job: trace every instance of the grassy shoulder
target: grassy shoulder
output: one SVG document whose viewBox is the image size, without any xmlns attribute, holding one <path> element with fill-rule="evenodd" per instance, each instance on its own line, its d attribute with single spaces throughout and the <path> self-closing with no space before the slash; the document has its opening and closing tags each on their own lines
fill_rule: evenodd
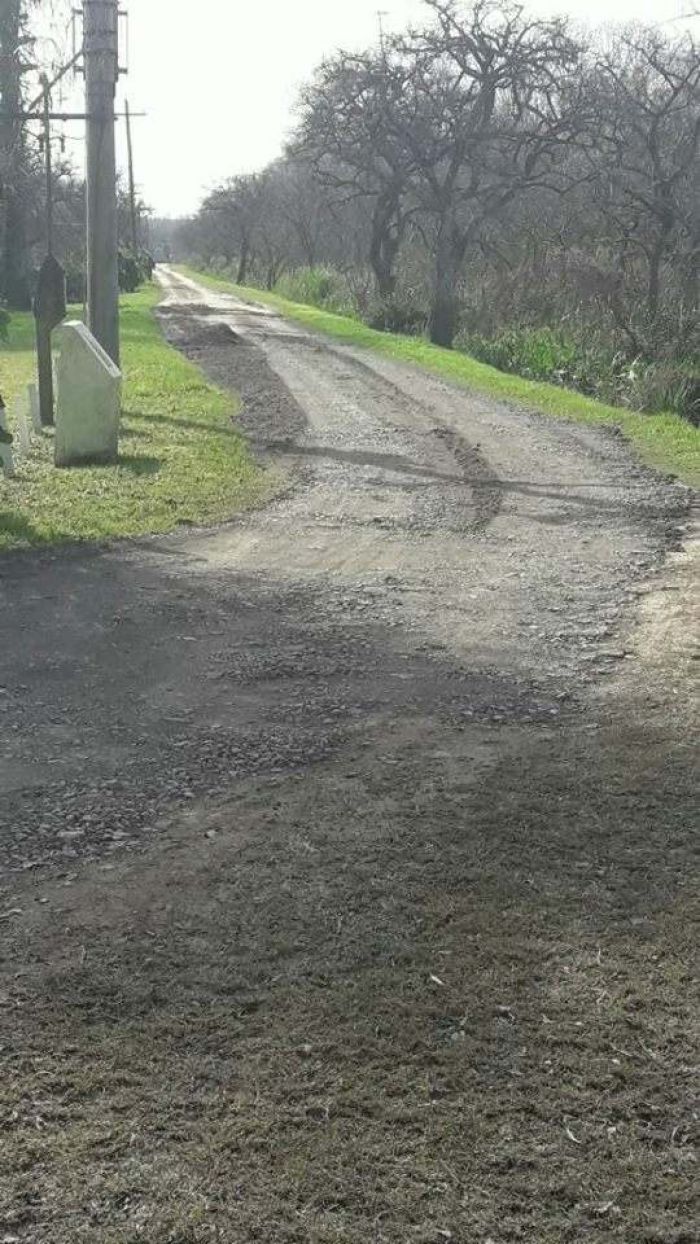
<svg viewBox="0 0 700 1244">
<path fill-rule="evenodd" d="M 113 466 L 76 467 L 58 471 L 53 465 L 53 436 L 49 431 L 33 439 L 30 455 L 17 457 L 15 479 L 0 479 L 0 550 L 62 541 L 91 540 L 168 532 L 183 524 L 205 524 L 223 521 L 273 492 L 276 480 L 254 462 L 231 417 L 236 414 L 235 399 L 209 384 L 197 369 L 164 341 L 152 310 L 161 296 L 153 286 L 122 298 L 121 318 L 123 363 L 125 377 L 119 463 Z M 19 397 L 34 375 L 33 323 L 29 315 L 12 315 L 9 341 L 0 343 L 0 390 L 8 404 L 11 431 Z"/>
<path fill-rule="evenodd" d="M 675 475 L 692 486 L 700 486 L 700 432 L 687 421 L 672 413 L 652 415 L 606 405 L 576 392 L 542 382 L 532 381 L 500 371 L 465 354 L 440 348 L 422 339 L 380 332 L 355 319 L 331 314 L 315 307 L 290 302 L 276 294 L 234 285 L 229 281 L 183 266 L 180 271 L 214 289 L 236 291 L 240 296 L 273 306 L 286 316 L 314 330 L 353 345 L 372 349 L 402 362 L 417 365 L 455 384 L 528 409 L 580 422 L 614 424 L 620 428 L 637 449 L 641 458 L 652 466 Z"/>
</svg>

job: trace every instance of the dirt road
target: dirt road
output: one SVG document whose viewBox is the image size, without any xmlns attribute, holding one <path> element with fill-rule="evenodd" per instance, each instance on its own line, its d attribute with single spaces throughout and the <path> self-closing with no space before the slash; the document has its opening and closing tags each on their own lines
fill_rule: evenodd
<svg viewBox="0 0 700 1244">
<path fill-rule="evenodd" d="M 1 894 L 0 1236 L 43 1244 L 199 1244 L 204 1241 L 425 1242 L 688 1241 L 693 1237 L 694 1030 L 693 943 L 693 566 L 688 491 L 638 466 L 620 437 L 502 407 L 379 357 L 319 340 L 264 309 L 214 294 L 165 269 L 164 331 L 212 377 L 243 394 L 245 432 L 288 481 L 275 502 L 220 529 L 93 550 L 12 556 L 0 561 Z"/>
</svg>

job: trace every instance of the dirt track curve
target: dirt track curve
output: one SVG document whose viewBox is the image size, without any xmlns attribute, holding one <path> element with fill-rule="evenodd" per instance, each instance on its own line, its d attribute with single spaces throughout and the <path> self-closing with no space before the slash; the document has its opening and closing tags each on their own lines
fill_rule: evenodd
<svg viewBox="0 0 700 1244">
<path fill-rule="evenodd" d="M 242 425 L 258 454 L 285 472 L 286 485 L 274 502 L 221 528 L 94 549 L 9 556 L 0 562 L 0 785 L 0 1041 L 5 1062 L 0 1098 L 0 1236 L 43 1244 L 228 1241 L 549 1242 L 618 1240 L 678 1244 L 692 1237 L 693 896 L 693 699 L 691 493 L 639 465 L 620 436 L 507 408 L 382 357 L 319 339 L 264 309 L 208 290 L 164 268 L 163 330 L 206 374 L 243 395 Z"/>
</svg>

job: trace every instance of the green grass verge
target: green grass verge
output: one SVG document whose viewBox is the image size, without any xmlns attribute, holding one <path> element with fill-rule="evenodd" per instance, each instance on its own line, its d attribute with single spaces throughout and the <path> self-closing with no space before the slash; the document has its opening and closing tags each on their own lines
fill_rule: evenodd
<svg viewBox="0 0 700 1244">
<path fill-rule="evenodd" d="M 672 413 L 646 414 L 604 404 L 573 391 L 543 382 L 536 382 L 502 372 L 465 354 L 440 348 L 422 339 L 379 332 L 354 319 L 335 315 L 311 306 L 292 303 L 276 294 L 233 285 L 230 281 L 181 265 L 178 270 L 212 289 L 234 291 L 243 298 L 256 300 L 276 308 L 286 316 L 314 330 L 352 345 L 364 347 L 439 375 L 455 384 L 534 411 L 591 424 L 606 423 L 618 426 L 637 449 L 641 458 L 654 467 L 673 474 L 694 487 L 700 486 L 700 433 L 689 422 Z"/>
<path fill-rule="evenodd" d="M 125 376 L 119 462 L 116 466 L 55 469 L 52 459 L 53 437 L 51 431 L 33 439 L 31 453 L 26 457 L 16 454 L 17 473 L 14 479 L 0 478 L 0 550 L 59 541 L 90 540 L 168 532 L 183 524 L 213 524 L 270 495 L 278 482 L 274 473 L 260 469 L 250 456 L 245 441 L 230 420 L 236 412 L 235 399 L 206 382 L 199 370 L 164 341 L 152 310 L 161 297 L 155 287 L 150 286 L 122 299 L 121 319 L 123 364 Z M 34 375 L 33 324 L 29 315 L 12 315 L 9 341 L 0 343 L 0 390 L 8 403 L 11 431 L 20 395 Z"/>
</svg>

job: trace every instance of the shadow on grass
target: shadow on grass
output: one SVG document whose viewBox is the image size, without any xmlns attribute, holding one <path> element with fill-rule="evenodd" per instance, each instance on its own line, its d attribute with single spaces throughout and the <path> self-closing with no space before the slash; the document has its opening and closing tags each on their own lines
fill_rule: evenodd
<svg viewBox="0 0 700 1244">
<path fill-rule="evenodd" d="M 168 425 L 178 428 L 189 428 L 206 433 L 215 433 L 228 437 L 232 436 L 242 438 L 242 434 L 234 425 L 233 420 L 237 417 L 234 413 L 230 417 L 230 425 L 222 424 L 209 421 L 173 416 L 154 414 L 143 412 L 123 412 L 123 418 L 137 420 L 151 423 Z M 125 428 L 122 434 L 124 438 L 133 437 L 142 437 L 145 433 L 139 429 Z"/>
<path fill-rule="evenodd" d="M 21 540 L 31 544 L 46 543 L 46 534 L 39 531 L 20 511 L 0 511 L 0 555 L 9 550 L 4 549 L 1 542 L 3 536 L 9 536 L 16 540 Z M 58 539 L 63 538 L 56 534 L 54 538 Z"/>
<path fill-rule="evenodd" d="M 120 454 L 116 463 L 110 462 L 84 460 L 60 467 L 61 472 L 79 471 L 88 469 L 92 471 L 111 471 L 116 467 L 138 476 L 158 474 L 162 466 L 162 459 L 153 456 L 134 454 Z"/>
<path fill-rule="evenodd" d="M 158 473 L 162 466 L 162 459 L 146 455 L 132 454 L 120 454 L 118 461 L 118 465 L 120 469 L 128 471 L 136 476 L 153 475 Z"/>
<path fill-rule="evenodd" d="M 35 336 L 33 322 L 27 323 L 26 320 L 13 326 L 11 321 L 8 331 L 7 336 L 0 338 L 0 356 L 7 353 L 25 352 L 34 348 L 35 342 Z"/>
<path fill-rule="evenodd" d="M 123 313 L 121 338 L 122 344 L 126 347 L 134 346 L 145 347 L 153 347 L 154 344 L 158 344 L 158 335 L 153 333 L 150 329 L 139 329 L 130 325 Z"/>
</svg>

